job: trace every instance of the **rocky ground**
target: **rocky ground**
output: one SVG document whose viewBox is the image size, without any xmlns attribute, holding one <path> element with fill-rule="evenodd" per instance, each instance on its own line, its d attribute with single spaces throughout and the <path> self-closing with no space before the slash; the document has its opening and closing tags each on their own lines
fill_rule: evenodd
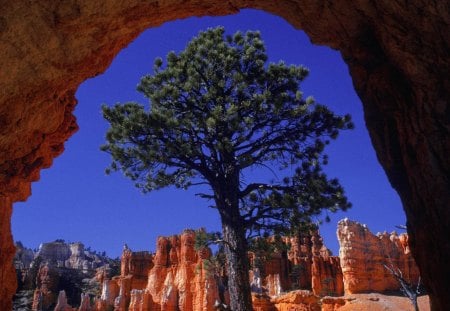
<svg viewBox="0 0 450 311">
<path fill-rule="evenodd" d="M 409 299 L 402 296 L 385 295 L 378 293 L 371 293 L 369 294 L 354 294 L 337 298 L 344 300 L 345 304 L 339 308 L 339 311 L 409 311 L 415 311 Z M 429 301 L 429 297 L 425 295 L 418 298 L 419 310 L 422 311 L 430 311 Z M 321 309 L 324 310 L 333 310 L 331 309 Z"/>
</svg>

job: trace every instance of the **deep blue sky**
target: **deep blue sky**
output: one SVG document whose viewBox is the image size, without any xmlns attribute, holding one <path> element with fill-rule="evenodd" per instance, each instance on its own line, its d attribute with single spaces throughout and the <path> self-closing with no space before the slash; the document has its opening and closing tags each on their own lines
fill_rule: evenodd
<svg viewBox="0 0 450 311">
<path fill-rule="evenodd" d="M 41 243 L 61 238 L 71 242 L 80 241 L 98 251 L 105 251 L 111 256 L 119 256 L 125 242 L 134 250 L 154 250 L 157 236 L 176 234 L 187 228 L 205 227 L 209 230 L 221 230 L 217 211 L 207 207 L 208 203 L 195 196 L 196 190 L 186 191 L 171 188 L 143 195 L 119 172 L 106 177 L 104 169 L 110 162 L 109 155 L 98 150 L 103 142 L 107 126 L 101 115 L 100 104 L 133 101 L 146 102 L 142 95 L 135 90 L 141 76 L 151 72 L 154 58 L 160 56 L 164 57 L 170 50 L 181 51 L 189 40 L 201 30 L 223 24 L 228 34 L 240 30 L 260 30 L 265 43 L 270 61 L 276 62 L 281 59 L 287 63 L 302 64 L 310 69 L 310 75 L 302 85 L 302 89 L 306 96 L 311 95 L 319 102 L 327 105 L 340 114 L 351 113 L 356 129 L 345 132 L 327 148 L 331 163 L 325 168 L 330 177 L 339 177 L 354 208 L 345 213 L 331 214 L 331 222 L 320 227 L 327 246 L 337 255 L 338 249 L 336 234 L 337 221 L 345 217 L 367 224 L 372 232 L 394 230 L 396 225 L 406 223 L 399 198 L 388 182 L 385 174 L 377 160 L 364 123 L 361 103 L 353 89 L 348 70 L 339 53 L 326 47 L 314 46 L 303 32 L 295 29 L 281 18 L 254 10 L 246 10 L 236 15 L 223 17 L 190 18 L 164 24 L 160 27 L 147 30 L 118 55 L 104 74 L 86 81 L 80 86 L 76 95 L 79 102 L 75 112 L 80 129 L 66 144 L 66 150 L 63 155 L 56 159 L 52 167 L 41 172 L 41 180 L 32 186 L 32 195 L 26 203 L 15 203 L 12 223 L 14 239 L 22 241 L 26 246 L 34 248 Z"/>
</svg>

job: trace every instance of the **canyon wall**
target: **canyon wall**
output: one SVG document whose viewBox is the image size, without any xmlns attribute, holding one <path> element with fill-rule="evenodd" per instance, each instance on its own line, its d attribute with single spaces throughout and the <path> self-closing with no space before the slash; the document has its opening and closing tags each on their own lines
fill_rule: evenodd
<svg viewBox="0 0 450 311">
<path fill-rule="evenodd" d="M 450 151 L 448 108 L 450 62 L 448 56 L 450 37 L 450 8 L 445 1 L 331 1 L 286 0 L 280 1 L 257 0 L 205 1 L 123 1 L 113 0 L 97 2 L 83 0 L 63 1 L 1 1 L 0 30 L 0 144 L 0 280 L 4 285 L 0 290 L 0 307 L 10 310 L 15 281 L 12 259 L 14 252 L 9 221 L 13 202 L 24 200 L 30 195 L 30 183 L 39 179 L 39 170 L 51 166 L 52 160 L 64 150 L 63 143 L 78 129 L 72 112 L 76 103 L 74 93 L 81 82 L 104 71 L 115 55 L 145 29 L 171 20 L 193 16 L 233 14 L 244 8 L 257 8 L 282 16 L 295 27 L 304 30 L 314 43 L 326 45 L 340 51 L 349 68 L 355 88 L 363 103 L 366 123 L 379 160 L 383 166 L 392 185 L 401 197 L 407 217 L 411 248 L 431 297 L 435 310 L 445 310 L 450 303 L 450 289 L 447 285 L 450 272 L 450 242 L 446 237 L 450 236 L 450 178 L 450 163 L 447 158 Z"/>
</svg>

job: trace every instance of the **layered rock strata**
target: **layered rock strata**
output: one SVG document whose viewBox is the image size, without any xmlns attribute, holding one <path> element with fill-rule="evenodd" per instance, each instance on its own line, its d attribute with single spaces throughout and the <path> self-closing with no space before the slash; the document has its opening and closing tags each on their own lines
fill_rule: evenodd
<svg viewBox="0 0 450 311">
<path fill-rule="evenodd" d="M 375 235 L 370 232 L 367 226 L 347 219 L 342 219 L 338 224 L 337 234 L 340 245 L 340 255 L 345 294 L 374 292 L 399 291 L 399 283 L 384 265 L 395 269 L 401 271 L 403 278 L 413 284 L 418 284 L 420 276 L 418 269 L 412 256 L 408 242 L 408 236 L 404 234 L 399 235 L 395 232 L 389 234 L 385 232 Z"/>
<path fill-rule="evenodd" d="M 86 251 L 83 244 L 79 242 L 73 243 L 66 243 L 62 240 L 58 240 L 53 242 L 43 243 L 39 247 L 38 251 L 35 255 L 35 258 L 39 258 L 43 262 L 45 262 L 57 267 L 86 271 L 93 271 L 107 263 L 105 257 L 89 251 Z"/>
<path fill-rule="evenodd" d="M 298 311 L 320 311 L 321 309 L 319 303 L 321 298 L 306 290 L 296 290 L 298 291 L 293 291 L 277 298 L 273 300 L 273 302 L 277 311 L 289 311 L 293 310 Z"/>
<path fill-rule="evenodd" d="M 18 299 L 22 299 L 21 304 L 34 310 L 46 310 L 53 309 L 58 300 L 58 294 L 61 290 L 65 290 L 65 296 L 72 305 L 80 305 L 80 298 L 83 291 L 88 295 L 95 293 L 100 284 L 93 278 L 96 273 L 100 275 L 106 275 L 112 273 L 111 269 L 114 265 L 114 261 L 97 253 L 85 250 L 83 243 L 72 243 L 68 244 L 60 240 L 54 242 L 42 243 L 36 253 L 30 249 L 25 248 L 21 243 L 17 243 L 16 249 L 17 249 L 14 261 L 15 265 L 18 284 Z M 26 303 L 25 297 L 29 291 L 34 292 L 31 299 Z M 97 268 L 102 268 L 97 272 Z"/>
</svg>

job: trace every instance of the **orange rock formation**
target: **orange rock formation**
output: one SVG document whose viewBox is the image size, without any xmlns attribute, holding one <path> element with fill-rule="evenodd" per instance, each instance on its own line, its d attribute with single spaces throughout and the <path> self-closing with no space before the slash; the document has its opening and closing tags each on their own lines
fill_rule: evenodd
<svg viewBox="0 0 450 311">
<path fill-rule="evenodd" d="M 57 289 L 59 280 L 59 276 L 55 269 L 48 265 L 42 265 L 39 270 L 38 275 L 36 281 L 36 289 L 34 293 L 32 307 L 33 311 L 43 310 L 47 310 L 50 306 L 54 304 L 58 296 L 58 291 Z M 65 295 L 61 298 L 65 298 Z"/>
<path fill-rule="evenodd" d="M 372 235 L 365 225 L 345 219 L 339 222 L 338 231 L 341 258 L 331 256 L 317 231 L 283 240 L 291 245 L 289 251 L 273 254 L 271 259 L 259 264 L 260 268 L 250 272 L 252 283 L 254 311 L 317 310 L 334 310 L 351 303 L 352 299 L 328 297 L 347 295 L 356 293 L 398 291 L 400 287 L 398 283 L 382 265 L 386 263 L 400 269 L 406 279 L 417 283 L 418 271 L 410 254 L 407 235 L 386 234 Z M 158 237 L 156 254 L 152 256 L 143 252 L 133 252 L 125 246 L 122 256 L 121 275 L 110 280 L 104 280 L 102 298 L 96 302 L 96 310 L 103 310 L 114 305 L 116 310 L 180 310 L 187 311 L 214 310 L 217 302 L 227 303 L 227 294 L 223 287 L 226 277 L 209 263 L 210 249 L 194 250 L 195 232 L 191 230 L 185 230 L 180 236 Z M 250 260 L 254 268 L 259 259 L 255 253 L 249 253 Z M 283 294 L 293 288 L 303 289 Z"/>
<path fill-rule="evenodd" d="M 309 291 L 303 290 L 296 290 L 298 291 L 293 291 L 284 295 L 274 299 L 276 310 L 281 311 L 293 311 L 291 310 L 300 311 L 320 311 L 321 309 L 319 305 L 320 298 Z"/>
<path fill-rule="evenodd" d="M 267 290 L 270 296 L 278 296 L 281 291 L 289 290 L 294 288 L 312 290 L 314 294 L 321 296 L 326 295 L 340 296 L 344 293 L 343 289 L 342 276 L 339 257 L 331 256 L 331 252 L 326 248 L 318 231 L 311 231 L 311 233 L 289 238 L 284 238 L 284 243 L 290 245 L 290 249 L 285 253 L 282 252 L 273 254 L 269 260 L 264 263 L 262 269 L 258 272 L 263 281 L 262 284 Z M 259 258 L 256 254 L 250 253 L 250 261 L 254 267 Z"/>
<path fill-rule="evenodd" d="M 104 278 L 101 298 L 96 301 L 95 310 L 104 310 L 113 306 L 115 310 L 147 310 L 151 309 L 162 310 L 182 310 L 186 311 L 201 310 L 213 310 L 216 300 L 220 300 L 219 293 L 219 284 L 216 280 L 216 276 L 211 269 L 205 262 L 211 255 L 210 251 L 205 249 L 197 252 L 194 250 L 195 234 L 193 230 L 186 230 L 179 236 L 159 237 L 157 243 L 157 250 L 154 257 L 146 252 L 132 252 L 128 247 L 124 247 L 121 262 L 121 275 L 110 280 Z"/>
<path fill-rule="evenodd" d="M 285 237 L 280 240 L 291 248 L 280 247 L 283 251 L 276 252 L 267 260 L 262 260 L 263 252 L 256 254 L 249 251 L 249 256 L 253 269 L 249 271 L 253 296 L 253 308 L 257 311 L 323 310 L 328 311 L 346 308 L 367 306 L 371 310 L 383 307 L 376 303 L 381 299 L 380 304 L 389 305 L 409 305 L 401 299 L 386 299 L 381 296 L 353 296 L 358 293 L 366 293 L 399 291 L 400 285 L 382 265 L 386 264 L 400 270 L 405 279 L 413 283 L 418 282 L 418 270 L 411 256 L 407 235 L 387 234 L 373 235 L 366 226 L 344 218 L 337 224 L 341 258 L 332 256 L 323 243 L 318 231 L 293 237 Z M 156 253 L 153 255 L 148 252 L 133 252 L 125 245 L 121 256 L 121 274 L 110 279 L 107 266 L 98 269 L 95 278 L 102 286 L 101 297 L 97 297 L 93 306 L 90 306 L 89 296 L 82 295 L 79 311 L 104 311 L 108 310 L 123 311 L 175 310 L 190 311 L 213 311 L 229 303 L 223 264 L 211 259 L 211 252 L 209 248 L 194 249 L 195 231 L 186 229 L 181 235 L 158 238 Z M 58 296 L 58 310 L 76 310 L 67 303 L 66 293 L 60 292 L 57 297 L 59 278 L 55 267 L 43 264 L 40 268 L 37 280 L 38 287 L 34 293 L 33 310 L 45 309 L 54 304 Z M 63 259 L 67 257 L 68 246 L 63 247 L 50 243 L 40 250 L 49 258 Z"/>
<path fill-rule="evenodd" d="M 194 250 L 195 232 L 191 230 L 185 230 L 180 236 L 158 237 L 156 253 L 153 257 L 143 252 L 133 252 L 125 245 L 121 260 L 121 275 L 111 280 L 98 276 L 103 282 L 102 297 L 95 302 L 95 310 L 105 310 L 114 306 L 115 310 L 142 310 L 155 309 L 159 310 L 208 311 L 215 310 L 215 305 L 220 302 L 225 304 L 229 303 L 227 293 L 225 288 L 226 278 L 223 274 L 222 267 L 215 267 L 209 260 L 211 256 L 211 250 L 204 248 L 198 251 Z M 253 300 L 255 310 L 267 311 L 274 310 L 275 305 L 267 295 L 274 296 L 280 296 L 282 290 L 289 290 L 292 283 L 300 284 L 299 279 L 302 278 L 306 289 L 311 289 L 318 295 L 330 294 L 338 295 L 343 293 L 342 279 L 339 264 L 339 258 L 330 256 L 317 232 L 285 241 L 294 243 L 291 253 L 275 253 L 271 260 L 264 262 L 263 272 L 250 271 L 254 281 L 252 285 L 256 295 Z M 293 276 L 291 272 L 295 262 L 300 268 L 301 274 Z M 255 262 L 255 254 L 249 253 L 250 259 Z M 311 292 L 308 296 L 319 298 Z"/>
<path fill-rule="evenodd" d="M 390 234 L 385 233 L 376 235 L 373 235 L 365 225 L 346 219 L 339 221 L 337 233 L 340 245 L 340 254 L 345 293 L 348 294 L 370 292 L 396 291 L 400 288 L 398 282 L 384 266 L 385 265 L 392 266 L 396 269 L 400 269 L 404 278 L 413 284 L 417 284 L 419 277 L 419 271 L 409 250 L 408 239 L 406 234 L 398 235 L 394 232 Z"/>
</svg>

